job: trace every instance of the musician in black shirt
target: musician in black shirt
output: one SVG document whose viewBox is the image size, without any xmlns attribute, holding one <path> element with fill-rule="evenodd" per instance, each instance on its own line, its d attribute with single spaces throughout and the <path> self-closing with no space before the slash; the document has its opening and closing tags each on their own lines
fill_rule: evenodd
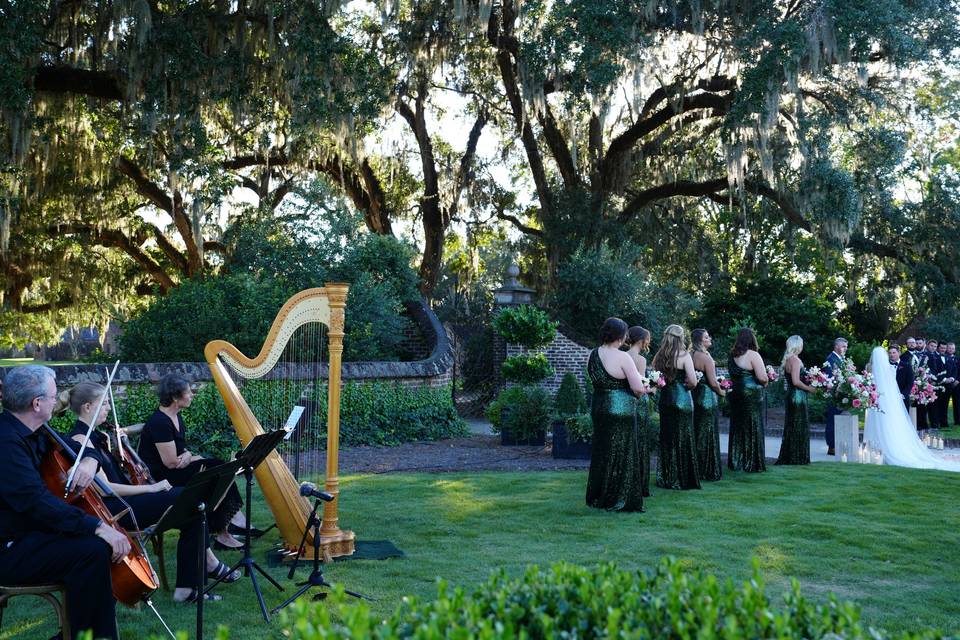
<svg viewBox="0 0 960 640">
<path fill-rule="evenodd" d="M 23 585 L 59 583 L 66 587 L 66 607 L 73 637 L 90 628 L 94 637 L 116 639 L 115 603 L 111 585 L 110 561 L 119 562 L 131 551 L 128 539 L 112 527 L 68 504 L 48 490 L 39 472 L 40 464 L 50 444 L 40 428 L 51 417 L 56 397 L 55 375 L 52 369 L 35 365 L 14 368 L 5 376 L 2 402 L 5 410 L 0 415 L 0 585 Z M 83 489 L 90 485 L 97 470 L 97 461 L 86 457 L 79 466 L 73 486 Z"/>
<path fill-rule="evenodd" d="M 166 479 L 174 486 L 184 486 L 195 474 L 204 469 L 223 464 L 221 460 L 192 453 L 186 447 L 186 428 L 180 411 L 190 406 L 194 394 L 187 379 L 178 374 L 168 374 L 159 381 L 158 390 L 160 406 L 147 420 L 141 433 L 138 448 L 139 454 L 156 480 Z M 240 548 L 242 544 L 228 532 L 228 525 L 233 524 L 239 530 L 246 522 L 240 510 L 243 502 L 235 483 L 230 488 L 226 496 L 212 513 L 210 519 L 210 530 L 216 534 L 216 548 Z"/>
<path fill-rule="evenodd" d="M 166 480 L 140 485 L 132 484 L 110 450 L 107 435 L 93 428 L 87 447 L 100 464 L 100 477 L 121 499 L 106 497 L 103 502 L 114 515 L 122 512 L 129 506 L 136 521 L 127 514 L 119 521 L 127 530 L 154 525 L 173 503 L 182 490 Z M 98 415 L 94 416 L 99 399 L 105 388 L 97 383 L 83 382 L 61 394 L 55 413 L 64 413 L 68 407 L 78 418 L 66 441 L 78 452 L 92 423 L 96 428 L 105 422 L 111 408 L 109 401 L 105 401 Z M 198 583 L 197 564 L 200 520 L 198 519 L 180 531 L 177 548 L 177 574 L 174 600 L 192 602 L 198 595 L 196 589 Z M 209 577 L 227 582 L 239 580 L 241 576 L 239 571 L 230 572 L 227 565 L 219 561 L 211 550 L 206 548 L 206 566 Z M 221 600 L 220 594 L 207 594 L 206 600 Z"/>
</svg>

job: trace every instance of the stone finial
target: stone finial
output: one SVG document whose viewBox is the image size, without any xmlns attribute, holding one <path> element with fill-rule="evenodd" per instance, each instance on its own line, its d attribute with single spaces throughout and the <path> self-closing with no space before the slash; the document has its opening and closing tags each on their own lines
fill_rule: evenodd
<svg viewBox="0 0 960 640">
<path fill-rule="evenodd" d="M 494 290 L 494 299 L 497 306 L 514 306 L 532 303 L 534 298 L 535 290 L 522 286 L 517 279 L 520 273 L 520 267 L 514 262 L 507 268 L 505 281 L 502 287 Z"/>
</svg>

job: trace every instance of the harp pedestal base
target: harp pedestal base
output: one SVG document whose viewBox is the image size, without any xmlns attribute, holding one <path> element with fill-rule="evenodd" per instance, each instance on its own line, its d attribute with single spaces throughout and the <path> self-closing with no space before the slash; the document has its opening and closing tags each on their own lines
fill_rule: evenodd
<svg viewBox="0 0 960 640">
<path fill-rule="evenodd" d="M 355 534 L 351 531 L 339 530 L 329 535 L 321 534 L 321 553 L 323 562 L 331 562 L 333 558 L 352 555 L 355 550 Z M 305 546 L 303 559 L 312 560 L 314 552 L 312 542 Z M 295 555 L 296 549 L 293 549 Z"/>
</svg>

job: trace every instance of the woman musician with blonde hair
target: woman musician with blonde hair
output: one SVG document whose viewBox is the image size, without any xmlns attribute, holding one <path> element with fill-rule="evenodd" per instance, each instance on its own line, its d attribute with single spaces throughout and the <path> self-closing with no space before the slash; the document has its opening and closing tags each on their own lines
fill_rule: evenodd
<svg viewBox="0 0 960 640">
<path fill-rule="evenodd" d="M 803 349 L 803 340 L 799 335 L 793 335 L 787 339 L 782 361 L 782 367 L 786 389 L 785 400 L 785 416 L 782 442 L 776 465 L 801 465 L 810 463 L 810 432 L 808 415 L 807 394 L 816 390 L 804 382 L 805 369 L 799 355 Z"/>
<path fill-rule="evenodd" d="M 90 436 L 87 448 L 100 464 L 99 476 L 122 501 L 113 497 L 104 497 L 105 506 L 114 514 L 121 513 L 129 506 L 133 513 L 124 515 L 119 522 L 124 528 L 133 529 L 155 524 L 176 499 L 182 489 L 171 485 L 167 480 L 138 485 L 132 484 L 110 451 L 107 435 L 98 429 L 105 421 L 111 409 L 109 400 L 104 401 L 98 414 L 94 415 L 104 388 L 101 384 L 83 382 L 59 394 L 55 413 L 62 414 L 69 408 L 78 418 L 66 440 L 78 452 L 89 430 Z M 199 528 L 199 520 L 185 529 L 181 529 L 177 547 L 177 574 L 174 601 L 192 601 L 196 599 L 197 567 Z M 206 560 L 208 575 L 219 579 L 230 570 L 207 547 Z M 226 575 L 224 581 L 233 582 L 241 577 L 239 571 Z M 208 594 L 207 600 L 222 599 L 218 594 Z"/>
</svg>

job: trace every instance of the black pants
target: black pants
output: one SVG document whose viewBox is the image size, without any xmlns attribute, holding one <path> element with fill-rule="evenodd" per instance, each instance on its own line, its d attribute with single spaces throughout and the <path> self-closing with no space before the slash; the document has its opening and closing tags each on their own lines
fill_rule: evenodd
<svg viewBox="0 0 960 640">
<path fill-rule="evenodd" d="M 960 384 L 955 385 L 950 391 L 950 395 L 953 405 L 953 421 L 955 426 L 960 426 Z"/>
<path fill-rule="evenodd" d="M 244 504 L 238 489 L 236 483 L 232 484 L 225 497 L 209 517 L 209 531 L 219 533 L 225 531 L 229 522 L 239 511 Z M 194 462 L 181 469 L 173 469 L 165 468 L 159 469 L 153 474 L 156 481 L 166 479 L 175 487 L 183 487 L 197 473 L 202 470 L 225 464 L 220 459 L 207 458 Z"/>
<path fill-rule="evenodd" d="M 177 547 L 176 588 L 195 588 L 199 583 L 202 576 L 198 576 L 198 553 L 201 542 L 200 521 L 199 517 L 187 527 L 181 529 Z M 142 529 L 157 523 L 161 517 L 183 490 L 179 487 L 174 487 L 168 491 L 134 496 L 129 496 L 124 499 L 133 511 L 136 522 Z M 104 502 L 110 511 L 116 515 L 126 507 L 116 498 L 106 498 Z M 119 522 L 125 529 L 135 529 L 133 520 L 128 513 Z M 207 548 L 206 541 L 203 541 L 203 549 Z"/>
<path fill-rule="evenodd" d="M 927 419 L 927 415 L 928 409 L 933 405 L 926 405 L 918 404 L 916 408 L 917 410 L 917 430 L 926 430 L 928 427 Z"/>
<path fill-rule="evenodd" d="M 94 637 L 116 640 L 118 636 L 115 617 L 115 602 L 112 592 L 111 573 L 111 547 L 95 535 L 69 536 L 36 532 L 19 537 L 10 548 L 0 548 L 0 583 L 9 585 L 64 584 L 66 588 L 66 608 L 73 638 L 77 638 L 81 631 L 92 629 Z"/>
<path fill-rule="evenodd" d="M 835 417 L 840 414 L 840 410 L 838 409 L 831 403 L 826 406 L 825 415 L 825 439 L 828 449 L 834 449 L 835 445 Z"/>
</svg>

